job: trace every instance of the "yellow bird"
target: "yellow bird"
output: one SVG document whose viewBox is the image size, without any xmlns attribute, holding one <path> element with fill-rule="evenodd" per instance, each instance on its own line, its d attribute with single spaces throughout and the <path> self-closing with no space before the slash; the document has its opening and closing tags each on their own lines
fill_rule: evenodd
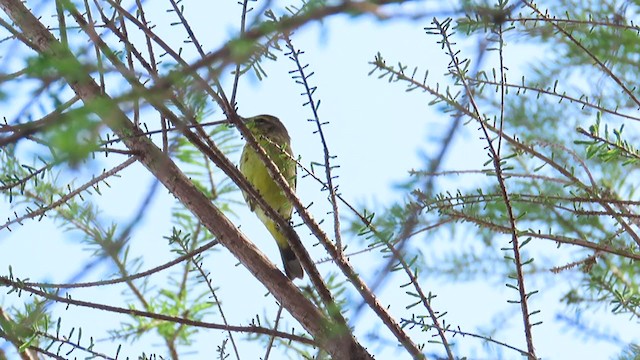
<svg viewBox="0 0 640 360">
<path fill-rule="evenodd" d="M 280 172 L 294 191 L 296 187 L 296 163 L 292 158 L 293 154 L 290 143 L 290 138 L 286 129 L 278 118 L 270 115 L 261 115 L 244 119 L 248 128 L 269 157 L 276 165 Z M 247 143 L 243 149 L 240 161 L 240 171 L 262 196 L 265 201 L 288 222 L 292 216 L 293 206 L 268 171 L 266 166 L 255 150 Z M 244 197 L 251 210 L 255 212 L 276 241 L 281 255 L 286 275 L 291 279 L 302 278 L 304 274 L 300 261 L 292 250 L 284 233 L 272 219 L 243 192 Z"/>
</svg>

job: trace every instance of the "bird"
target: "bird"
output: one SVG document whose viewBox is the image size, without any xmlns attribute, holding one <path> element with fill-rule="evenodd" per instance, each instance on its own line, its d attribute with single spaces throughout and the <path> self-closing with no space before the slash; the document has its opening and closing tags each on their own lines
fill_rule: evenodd
<svg viewBox="0 0 640 360">
<path fill-rule="evenodd" d="M 291 147 L 291 139 L 286 128 L 277 117 L 270 115 L 260 115 L 242 119 L 247 127 L 268 156 L 276 165 L 279 171 L 287 181 L 290 187 L 295 191 L 297 170 Z M 253 147 L 247 143 L 242 150 L 239 167 L 240 171 L 271 207 L 288 222 L 292 219 L 293 205 L 286 196 L 281 188 L 270 174 L 265 164 Z M 255 213 L 276 241 L 280 252 L 285 272 L 288 278 L 292 280 L 298 278 L 302 279 L 304 274 L 301 264 L 291 247 L 283 229 L 258 206 L 247 193 L 243 191 L 244 198 L 250 209 Z M 295 230 L 288 233 L 295 234 Z"/>
</svg>

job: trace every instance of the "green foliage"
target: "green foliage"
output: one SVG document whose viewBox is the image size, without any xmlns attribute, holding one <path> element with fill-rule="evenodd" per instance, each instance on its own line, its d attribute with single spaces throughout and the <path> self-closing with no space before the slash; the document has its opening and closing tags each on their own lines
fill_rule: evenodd
<svg viewBox="0 0 640 360">
<path fill-rule="evenodd" d="M 636 83 L 637 73 L 628 68 L 638 34 L 636 26 L 626 25 L 624 15 L 615 23 L 595 20 L 610 18 L 610 9 L 605 6 L 594 12 L 593 4 L 563 2 L 554 4 L 564 16 L 543 21 L 518 20 L 519 16 L 502 3 L 490 8 L 465 2 L 469 12 L 453 27 L 461 34 L 491 38 L 496 44 L 493 50 L 502 51 L 508 40 L 522 40 L 508 35 L 521 31 L 541 37 L 526 37 L 524 41 L 554 50 L 530 63 L 531 72 L 516 83 L 503 76 L 510 71 L 499 67 L 473 72 L 447 20 L 435 22 L 426 31 L 441 38 L 442 47 L 452 55 L 449 69 L 450 85 L 434 84 L 416 78 L 417 69 L 403 63 L 393 66 L 376 54 L 373 72 L 393 83 L 404 83 L 409 90 L 422 90 L 433 97 L 432 103 L 464 119 L 469 133 L 477 133 L 489 146 L 499 150 L 498 168 L 492 153 L 484 168 L 471 171 L 434 171 L 432 163 L 425 162 L 423 170 L 412 171 L 415 180 L 408 182 L 407 201 L 390 205 L 375 217 L 385 220 L 374 225 L 379 231 L 388 229 L 388 241 L 398 244 L 405 242 L 413 244 L 454 233 L 481 237 L 484 248 L 466 249 L 468 241 L 457 239 L 445 256 L 432 256 L 436 265 L 428 266 L 421 261 L 417 270 L 425 279 L 439 277 L 446 279 L 504 278 L 507 286 L 519 291 L 515 272 L 521 270 L 531 278 L 545 278 L 544 287 L 556 286 L 557 278 L 546 275 L 544 270 L 557 267 L 553 256 L 534 258 L 522 252 L 520 260 L 514 256 L 513 236 L 520 238 L 518 249 L 539 252 L 537 243 L 551 240 L 564 249 L 569 248 L 578 260 L 558 271 L 580 268 L 582 272 L 572 272 L 593 295 L 586 297 L 584 288 L 572 286 L 565 299 L 582 310 L 606 304 L 610 311 L 635 317 L 640 301 L 636 296 L 639 284 L 630 280 L 637 271 L 633 257 L 639 240 L 635 232 L 637 202 L 631 196 L 638 184 L 634 177 L 627 175 L 637 166 L 638 152 L 634 145 L 638 140 L 637 130 L 630 134 L 624 130 L 638 118 L 628 116 L 639 106 L 633 97 L 634 89 L 628 92 L 621 87 Z M 481 183 L 480 187 L 436 192 L 422 187 L 437 176 L 452 178 L 456 175 L 475 178 L 465 183 Z M 433 328 L 429 316 L 421 316 L 405 323 Z M 354 218 L 349 230 L 360 235 L 359 218 Z M 603 122 L 603 117 L 619 125 L 611 132 Z M 465 99 L 471 95 L 481 112 L 477 113 Z M 617 252 L 604 254 L 594 249 L 610 246 Z M 542 18 L 547 15 L 541 6 L 531 12 Z M 506 261 L 500 261 L 495 248 L 502 248 Z M 581 76 L 599 80 L 585 83 L 579 80 Z M 489 130 L 490 140 L 480 130 L 484 128 Z M 375 246 L 377 240 L 367 240 L 368 246 Z M 593 253 L 599 264 L 593 266 Z M 407 222 L 414 215 L 415 223 Z"/>
<path fill-rule="evenodd" d="M 636 344 L 631 344 L 626 348 L 624 349 L 622 354 L 620 354 L 617 358 L 617 360 L 637 360 L 640 356 L 640 346 Z"/>
<path fill-rule="evenodd" d="M 49 315 L 46 310 L 46 303 L 39 301 L 24 303 L 24 309 L 20 309 L 14 308 L 9 312 L 10 316 L 4 315 L 0 317 L 0 331 L 6 334 L 6 338 L 11 341 L 20 345 L 23 350 L 27 347 L 32 345 L 37 346 L 41 339 L 37 336 L 39 331 L 46 331 L 49 320 Z"/>
<path fill-rule="evenodd" d="M 98 150 L 97 141 L 101 123 L 92 118 L 92 112 L 84 110 L 76 111 L 66 116 L 61 125 L 52 127 L 51 131 L 46 134 L 45 140 L 53 151 L 53 154 L 66 160 L 71 167 L 78 167 L 82 161 L 88 158 L 90 154 Z"/>
<path fill-rule="evenodd" d="M 6 40 L 17 43 L 21 70 L 4 78 L 0 100 L 7 104 L 18 97 L 8 90 L 11 86 L 32 97 L 23 110 L 15 110 L 0 128 L 0 191 L 10 209 L 0 230 L 13 231 L 33 221 L 52 220 L 73 244 L 82 246 L 89 262 L 69 284 L 32 284 L 9 275 L 0 280 L 25 308 L 11 307 L 0 320 L 0 335 L 20 351 L 43 346 L 67 346 L 88 356 L 108 357 L 93 350 L 94 340 L 81 342 L 81 332 L 73 323 L 68 334 L 52 333 L 48 304 L 61 303 L 61 292 L 75 293 L 74 287 L 123 286 L 120 312 L 125 320 L 109 331 L 114 342 L 160 339 L 173 358 L 192 349 L 204 328 L 184 321 L 216 323 L 223 335 L 212 352 L 220 359 L 240 357 L 231 327 L 224 315 L 221 291 L 214 283 L 204 264 L 222 252 L 212 231 L 221 224 L 201 224 L 188 201 L 171 203 L 171 233 L 165 235 L 172 260 L 142 274 L 155 263 L 140 248 L 136 228 L 150 211 L 159 186 L 139 187 L 138 178 L 125 185 L 127 191 L 149 191 L 129 223 L 105 215 L 100 202 L 112 179 L 127 167 L 153 164 L 130 137 L 144 137 L 178 165 L 194 186 L 225 214 L 235 215 L 238 188 L 217 160 L 209 157 L 187 132 L 228 156 L 235 157 L 241 144 L 235 128 L 207 121 L 219 114 L 234 115 L 239 77 L 252 73 L 262 81 L 267 75 L 263 60 L 277 60 L 284 39 L 288 57 L 297 67 L 289 73 L 302 90 L 323 146 L 326 181 L 307 170 L 305 176 L 316 178 L 327 191 L 335 228 L 346 240 L 317 238 L 326 247 L 342 245 L 341 252 L 322 253 L 331 270 L 322 273 L 331 304 L 320 288 L 303 288 L 307 299 L 323 314 L 330 337 L 342 338 L 350 329 L 360 341 L 362 307 L 397 337 L 391 339 L 367 333 L 379 347 L 412 349 L 411 338 L 420 339 L 415 348 L 454 360 L 466 351 L 458 346 L 472 337 L 500 349 L 496 353 L 537 358 L 534 329 L 541 325 L 539 295 L 548 295 L 555 286 L 563 290 L 557 301 L 587 318 L 598 309 L 636 322 L 640 307 L 638 235 L 637 167 L 639 163 L 637 113 L 639 30 L 631 20 L 640 11 L 636 3 L 560 1 L 546 3 L 461 1 L 451 18 L 431 17 L 409 24 L 425 31 L 424 43 L 448 58 L 446 68 L 437 68 L 421 59 L 388 60 L 397 55 L 373 54 L 370 75 L 418 96 L 451 119 L 442 138 L 430 138 L 436 150 L 399 188 L 398 202 L 352 207 L 333 184 L 333 157 L 325 140 L 315 90 L 307 81 L 312 74 L 297 56 L 304 53 L 291 45 L 292 32 L 334 14 L 400 18 L 405 4 L 357 2 L 334 3 L 313 0 L 278 8 L 269 1 L 254 18 L 250 2 L 242 3 L 237 35 L 224 40 L 219 50 L 207 54 L 178 2 L 171 2 L 171 26 L 187 33 L 185 43 L 166 45 L 143 10 L 130 14 L 116 2 L 77 9 L 68 2 L 58 2 L 55 30 L 62 42 L 46 51 L 40 49 L 47 39 L 26 35 L 29 27 L 5 22 Z M 497 320 L 472 334 L 449 322 L 447 310 L 430 286 L 435 279 L 457 285 L 462 281 L 487 281 L 507 290 L 503 318 L 517 319 L 526 349 L 496 340 L 508 326 Z M 299 358 L 330 359 L 329 350 L 305 339 L 292 340 L 274 331 L 310 335 L 279 312 L 277 316 L 254 314 L 245 339 Z M 460 144 L 457 132 L 480 141 L 484 156 L 473 169 L 447 169 L 443 161 Z M 110 268 L 109 281 L 77 285 L 97 263 Z M 539 54 L 521 64 L 513 63 L 519 54 L 509 51 L 511 45 L 533 47 Z M 622 359 L 638 358 L 638 344 L 618 344 Z M 182 44 L 194 44 L 199 60 L 182 59 Z M 595 329 L 567 320 L 572 330 L 594 337 Z M 164 187 L 174 193 L 174 179 L 158 177 Z M 401 306 L 386 304 L 386 291 L 391 291 Z M 122 113 L 138 126 L 124 131 Z M 445 81 L 436 84 L 429 73 L 446 75 Z M 18 296 L 29 291 L 38 300 L 26 301 Z M 327 320 L 352 317 L 346 326 Z M 95 94 L 81 86 L 95 80 Z M 83 306 L 104 310 L 100 300 Z M 65 22 L 76 19 L 77 36 Z M 517 79 L 511 78 L 515 67 L 524 69 Z M 478 53 L 469 44 L 477 39 Z M 349 224 L 339 223 L 346 212 Z M 105 49 L 94 36 L 108 42 Z M 315 220 L 304 219 L 312 230 Z M 126 198 L 120 208 L 131 206 Z M 22 86 L 23 79 L 35 87 Z"/>
</svg>

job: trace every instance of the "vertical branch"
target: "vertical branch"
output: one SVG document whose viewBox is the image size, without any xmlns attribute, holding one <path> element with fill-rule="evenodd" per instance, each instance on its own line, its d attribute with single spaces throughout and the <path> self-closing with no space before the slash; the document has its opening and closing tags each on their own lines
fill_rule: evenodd
<svg viewBox="0 0 640 360">
<path fill-rule="evenodd" d="M 93 44 L 96 58 L 96 62 L 99 76 L 99 81 L 101 89 L 104 93 L 106 87 L 105 83 L 105 79 L 104 75 L 105 71 L 103 64 L 100 50 L 97 44 Z M 94 22 L 90 6 L 88 0 L 84 0 L 85 10 L 87 18 L 88 23 L 94 26 Z"/>
<path fill-rule="evenodd" d="M 232 88 L 232 92 L 230 100 L 230 104 L 234 109 L 237 108 L 236 99 L 237 92 L 240 75 L 241 63 L 237 61 L 234 73 L 234 78 Z M 244 36 L 246 28 L 246 18 L 248 11 L 253 10 L 248 8 L 248 2 L 251 0 L 243 0 L 241 4 L 242 4 L 242 9 L 240 25 L 240 37 Z"/>
<path fill-rule="evenodd" d="M 56 0 L 55 2 L 56 6 L 56 10 L 59 26 L 60 40 L 62 45 L 66 47 L 68 46 L 68 37 L 66 23 L 66 19 L 64 15 L 64 10 L 63 5 L 60 0 Z"/>
<path fill-rule="evenodd" d="M 275 335 L 271 335 L 269 341 L 267 345 L 267 349 L 263 358 L 264 360 L 268 360 L 272 349 L 275 338 Z M 273 330 L 277 330 L 281 319 L 281 316 L 283 308 L 282 305 L 279 305 L 278 310 L 276 315 L 276 319 L 274 323 Z"/>
<path fill-rule="evenodd" d="M 132 100 L 133 104 L 133 121 L 135 126 L 138 127 L 140 126 L 140 98 L 137 97 Z M 135 46 L 125 46 L 126 58 L 128 68 L 131 73 L 135 73 L 135 69 L 134 65 L 132 52 Z M 127 31 L 125 18 L 119 13 L 118 17 L 120 25 L 122 36 L 126 41 L 126 43 L 130 43 L 129 36 Z M 88 23 L 91 24 L 91 22 Z"/>
<path fill-rule="evenodd" d="M 500 122 L 498 128 L 498 144 L 496 153 L 500 157 L 501 151 L 502 139 L 502 135 L 504 127 L 505 96 L 506 88 L 505 84 L 506 82 L 506 78 L 504 62 L 504 54 L 503 49 L 504 45 L 503 32 L 503 24 L 501 23 L 496 24 L 498 35 L 498 43 L 499 47 L 498 51 L 499 59 L 500 81 Z"/>
<path fill-rule="evenodd" d="M 149 55 L 149 63 L 151 68 L 151 72 L 152 76 L 159 77 L 155 55 L 150 34 L 147 32 L 143 31 L 147 48 L 147 51 Z M 160 115 L 160 123 L 162 130 L 162 149 L 167 155 L 169 151 L 168 136 L 167 132 L 168 122 L 166 118 Z M 138 13 L 141 21 L 144 26 L 148 28 L 148 22 L 146 19 L 145 11 L 142 5 L 141 0 L 136 0 L 136 5 L 138 9 Z M 120 16 L 124 17 L 123 13 L 119 12 Z"/>
<path fill-rule="evenodd" d="M 309 84 L 308 80 L 314 73 L 305 74 L 304 70 L 308 67 L 308 64 L 303 66 L 300 60 L 299 56 L 305 52 L 295 49 L 291 41 L 289 33 L 284 33 L 284 39 L 290 52 L 286 54 L 296 65 L 297 69 L 290 72 L 297 75 L 292 75 L 294 80 L 305 88 L 303 95 L 307 97 L 307 101 L 303 105 L 307 105 L 311 107 L 314 118 L 309 120 L 315 123 L 317 127 L 316 131 L 319 135 L 323 149 L 324 159 L 324 164 L 327 190 L 330 192 L 330 201 L 332 208 L 334 227 L 334 233 L 337 251 L 337 255 L 343 257 L 343 252 L 340 227 L 339 210 L 336 197 L 336 188 L 332 182 L 335 177 L 332 173 L 331 159 L 336 157 L 330 155 L 325 136 L 321 126 L 328 124 L 327 122 L 321 123 L 318 113 L 318 109 L 320 105 L 320 100 L 316 101 L 312 98 L 317 88 Z"/>
<path fill-rule="evenodd" d="M 408 214 L 402 224 L 399 235 L 392 241 L 383 240 L 385 243 L 393 244 L 395 251 L 401 255 L 408 244 L 408 240 L 413 236 L 415 228 L 420 224 L 418 216 L 422 209 L 411 201 L 407 206 Z M 429 160 L 427 173 L 431 174 L 435 174 L 441 166 L 446 155 L 452 147 L 454 138 L 456 134 L 461 127 L 462 121 L 465 117 L 465 113 L 460 111 L 456 113 L 454 119 L 445 135 L 440 141 L 440 147 L 437 155 Z M 382 286 L 388 277 L 388 273 L 392 268 L 396 260 L 395 256 L 391 256 L 387 261 L 383 269 L 372 283 L 371 288 L 374 293 Z M 478 47 L 476 61 L 473 73 L 478 74 L 486 53 L 487 45 L 487 41 L 480 41 Z M 432 193 L 435 176 L 429 176 L 427 180 L 420 185 L 425 193 Z M 355 312 L 356 316 L 360 315 L 365 303 L 363 301 L 357 308 Z M 399 72 L 394 74 L 400 79 L 406 76 Z M 364 221 L 363 224 L 368 227 L 371 225 L 370 221 Z M 463 108 L 468 102 L 467 97 L 464 97 Z M 424 78 L 425 83 L 427 78 L 428 72 Z M 378 57 L 376 60 L 381 61 Z M 377 237 L 382 240 L 381 236 Z"/>
<path fill-rule="evenodd" d="M 483 116 L 475 100 L 474 96 L 468 83 L 466 73 L 468 64 L 467 60 L 460 60 L 457 56 L 458 52 L 453 49 L 450 41 L 448 32 L 451 21 L 450 18 L 441 23 L 435 17 L 431 23 L 435 26 L 429 30 L 442 36 L 442 43 L 451 59 L 449 66 L 451 73 L 455 75 L 462 85 L 472 107 L 475 117 L 478 121 L 484 137 L 487 142 L 487 147 L 496 175 L 501 194 L 506 207 L 511 235 L 511 242 L 513 254 L 513 260 L 515 265 L 517 286 L 509 286 L 517 289 L 519 296 L 519 300 L 527 345 L 528 355 L 529 359 L 536 359 L 535 350 L 533 343 L 531 316 L 528 307 L 528 299 L 530 294 L 526 292 L 524 279 L 523 262 L 521 258 L 519 237 L 514 213 L 509 194 L 506 188 L 505 180 L 501 165 L 501 161 L 488 130 Z"/>
</svg>

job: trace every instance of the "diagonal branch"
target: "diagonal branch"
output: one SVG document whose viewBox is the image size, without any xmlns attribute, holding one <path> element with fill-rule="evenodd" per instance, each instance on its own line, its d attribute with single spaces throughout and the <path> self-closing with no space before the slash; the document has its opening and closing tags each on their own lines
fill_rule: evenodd
<svg viewBox="0 0 640 360">
<path fill-rule="evenodd" d="M 138 160 L 181 202 L 207 227 L 230 252 L 234 254 L 315 339 L 319 345 L 337 359 L 372 359 L 371 355 L 359 344 L 353 336 L 336 336 L 330 321 L 263 255 L 236 227 L 188 178 L 169 157 L 145 137 L 125 138 L 141 132 L 118 106 L 111 97 L 102 93 L 98 85 L 84 69 L 78 60 L 68 49 L 63 47 L 47 29 L 24 5 L 21 0 L 0 0 L 0 7 L 34 45 L 39 53 L 56 57 L 69 66 L 78 70 L 72 75 L 64 74 L 70 86 L 86 105 L 90 105 L 98 116 L 119 136 L 124 138 L 125 145 L 138 156 Z M 154 105 L 163 101 L 157 96 L 149 96 L 148 100 Z"/>
</svg>

